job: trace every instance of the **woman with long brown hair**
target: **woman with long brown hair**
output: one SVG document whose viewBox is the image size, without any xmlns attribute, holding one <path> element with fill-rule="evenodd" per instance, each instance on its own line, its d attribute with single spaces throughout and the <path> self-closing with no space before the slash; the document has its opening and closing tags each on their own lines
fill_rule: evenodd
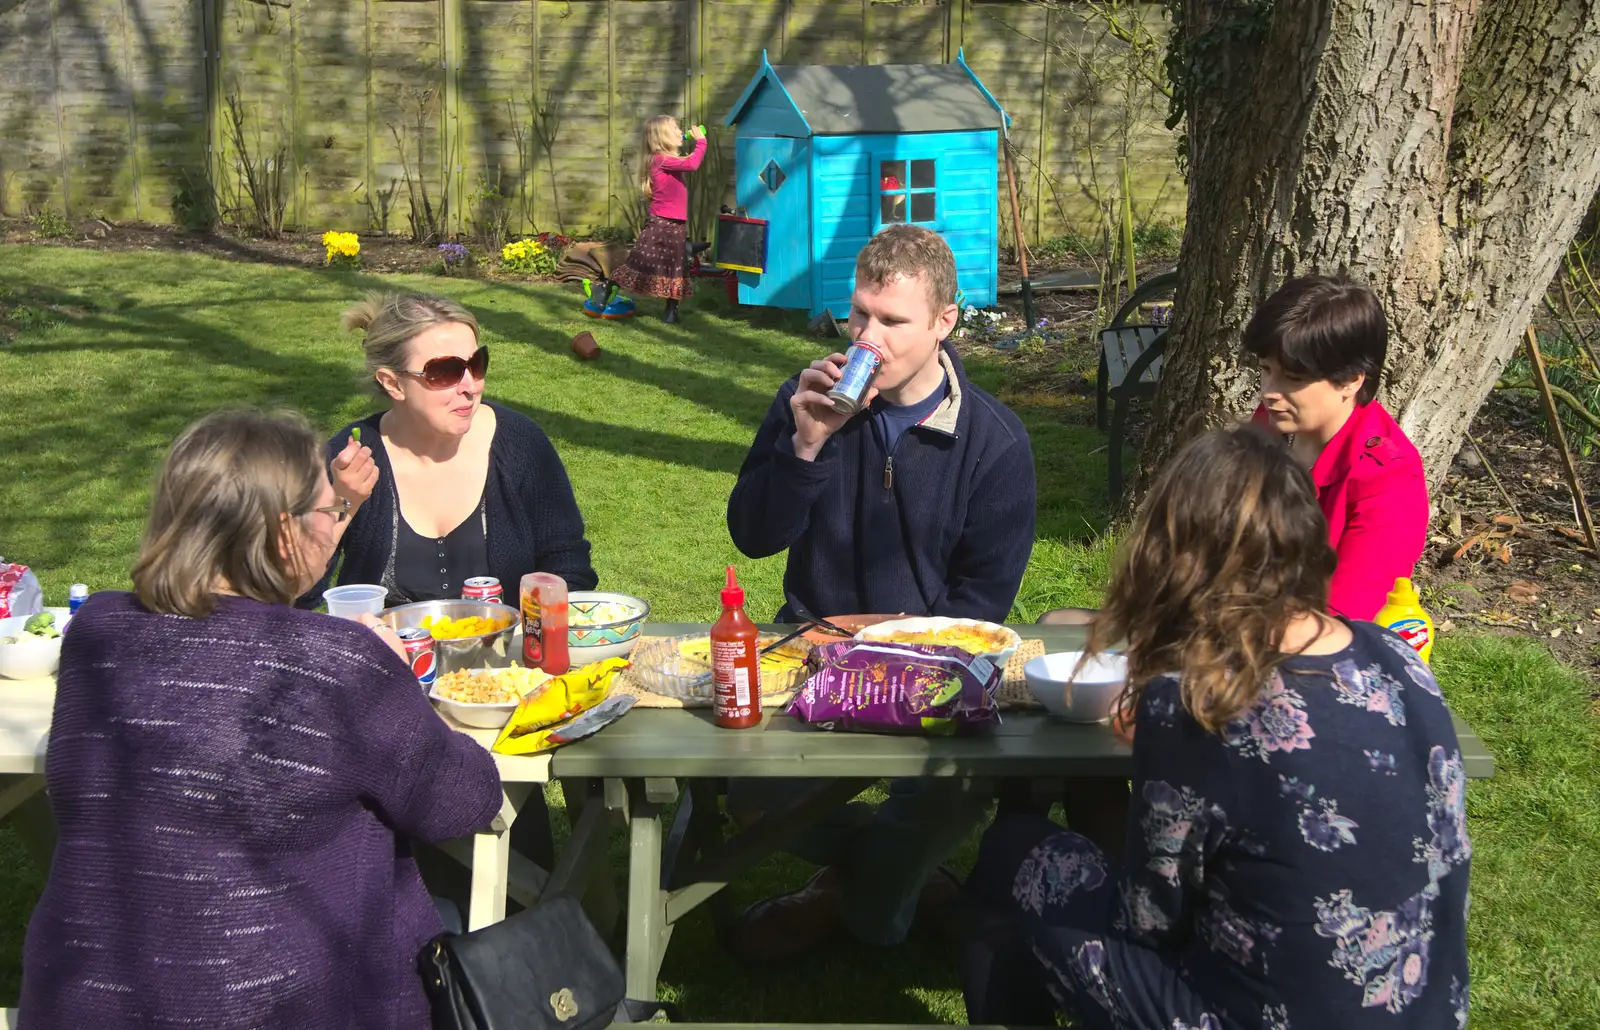
<svg viewBox="0 0 1600 1030">
<path fill-rule="evenodd" d="M 1467 1006 L 1466 904 L 1470 849 L 1465 826 L 1464 771 L 1451 721 L 1430 670 L 1401 639 L 1378 627 L 1325 614 L 1336 561 L 1311 477 L 1275 437 L 1242 425 L 1210 433 L 1186 448 L 1159 477 L 1125 544 L 1089 649 L 1103 652 L 1120 640 L 1130 668 L 1125 707 L 1135 713 L 1133 788 L 1122 863 L 1114 863 L 1085 838 L 1034 815 L 1002 818 L 986 834 L 968 889 L 976 917 L 964 947 L 962 976 L 971 1023 L 1050 1024 L 1059 1005 L 1083 1027 L 1299 1030 L 1377 1025 L 1403 1030 L 1463 1025 Z"/>
</svg>

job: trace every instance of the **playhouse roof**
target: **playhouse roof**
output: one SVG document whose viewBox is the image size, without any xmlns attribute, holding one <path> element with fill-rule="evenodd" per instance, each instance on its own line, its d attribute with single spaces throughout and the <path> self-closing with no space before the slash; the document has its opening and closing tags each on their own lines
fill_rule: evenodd
<svg viewBox="0 0 1600 1030">
<path fill-rule="evenodd" d="M 770 65 L 763 52 L 762 65 L 727 117 L 727 125 L 738 123 L 746 107 L 765 88 L 776 88 L 786 95 L 813 135 L 831 135 L 986 130 L 1002 130 L 1009 118 L 959 54 L 955 63 L 850 66 Z"/>
</svg>

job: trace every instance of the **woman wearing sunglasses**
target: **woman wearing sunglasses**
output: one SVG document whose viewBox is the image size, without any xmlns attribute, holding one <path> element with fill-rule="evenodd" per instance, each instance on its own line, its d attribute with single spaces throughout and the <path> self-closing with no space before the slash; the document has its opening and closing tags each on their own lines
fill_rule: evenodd
<svg viewBox="0 0 1600 1030">
<path fill-rule="evenodd" d="M 176 441 L 154 486 L 150 517 L 132 574 L 133 592 L 97 592 L 73 617 L 63 641 L 45 777 L 59 833 L 47 884 L 28 925 L 19 1025 L 32 1030 L 133 1027 L 292 1028 L 299 1030 L 425 1030 L 431 1024 L 416 955 L 444 925 L 421 880 L 408 841 L 447 841 L 489 825 L 502 803 L 499 776 L 487 750 L 439 720 L 415 682 L 398 636 L 369 615 L 359 624 L 294 609 L 290 604 L 320 573 L 349 523 L 329 481 L 318 436 L 298 417 L 226 411 L 200 420 Z"/>
<path fill-rule="evenodd" d="M 466 578 L 495 576 L 512 596 L 524 574 L 538 570 L 562 576 L 573 589 L 591 589 L 597 584 L 582 520 L 566 471 L 550 440 L 535 423 L 515 411 L 483 400 L 490 350 L 479 342 L 477 319 L 458 303 L 438 297 L 390 293 L 370 295 L 343 316 L 347 331 L 364 330 L 365 374 L 390 407 L 341 430 L 328 444 L 335 490 L 352 505 L 353 518 L 340 546 L 339 582 L 381 584 L 389 591 L 388 604 L 459 597 Z M 331 561 L 327 575 L 301 602 L 314 607 L 335 570 Z M 343 468 L 338 459 L 358 428 L 360 449 Z"/>
</svg>

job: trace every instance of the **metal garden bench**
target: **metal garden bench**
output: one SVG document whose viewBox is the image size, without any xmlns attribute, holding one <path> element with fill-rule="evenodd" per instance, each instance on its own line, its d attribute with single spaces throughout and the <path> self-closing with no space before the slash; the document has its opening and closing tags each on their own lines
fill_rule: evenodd
<svg viewBox="0 0 1600 1030">
<path fill-rule="evenodd" d="M 1109 406 L 1108 483 L 1112 505 L 1120 501 L 1123 488 L 1123 450 L 1127 409 L 1133 398 L 1153 396 L 1159 384 L 1167 335 L 1167 326 L 1129 323 L 1152 298 L 1174 289 L 1177 281 L 1177 271 L 1156 275 L 1140 284 L 1112 319 L 1111 325 L 1099 332 L 1099 364 L 1096 382 L 1096 425 L 1101 430 L 1107 430 Z"/>
</svg>

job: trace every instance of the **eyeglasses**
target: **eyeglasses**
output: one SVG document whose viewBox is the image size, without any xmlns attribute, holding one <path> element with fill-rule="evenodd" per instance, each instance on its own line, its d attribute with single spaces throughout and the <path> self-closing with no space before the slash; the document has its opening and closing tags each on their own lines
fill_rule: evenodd
<svg viewBox="0 0 1600 1030">
<path fill-rule="evenodd" d="M 340 499 L 336 504 L 313 509 L 306 514 L 321 513 L 333 515 L 336 524 L 344 523 L 350 516 L 351 502 L 347 499 Z"/>
<path fill-rule="evenodd" d="M 464 374 L 470 372 L 474 378 L 481 381 L 485 378 L 489 361 L 489 352 L 487 346 L 480 346 L 468 360 L 453 356 L 441 356 L 426 361 L 420 371 L 398 370 L 401 374 L 420 378 L 427 387 L 434 389 L 449 389 L 459 384 Z"/>
</svg>

